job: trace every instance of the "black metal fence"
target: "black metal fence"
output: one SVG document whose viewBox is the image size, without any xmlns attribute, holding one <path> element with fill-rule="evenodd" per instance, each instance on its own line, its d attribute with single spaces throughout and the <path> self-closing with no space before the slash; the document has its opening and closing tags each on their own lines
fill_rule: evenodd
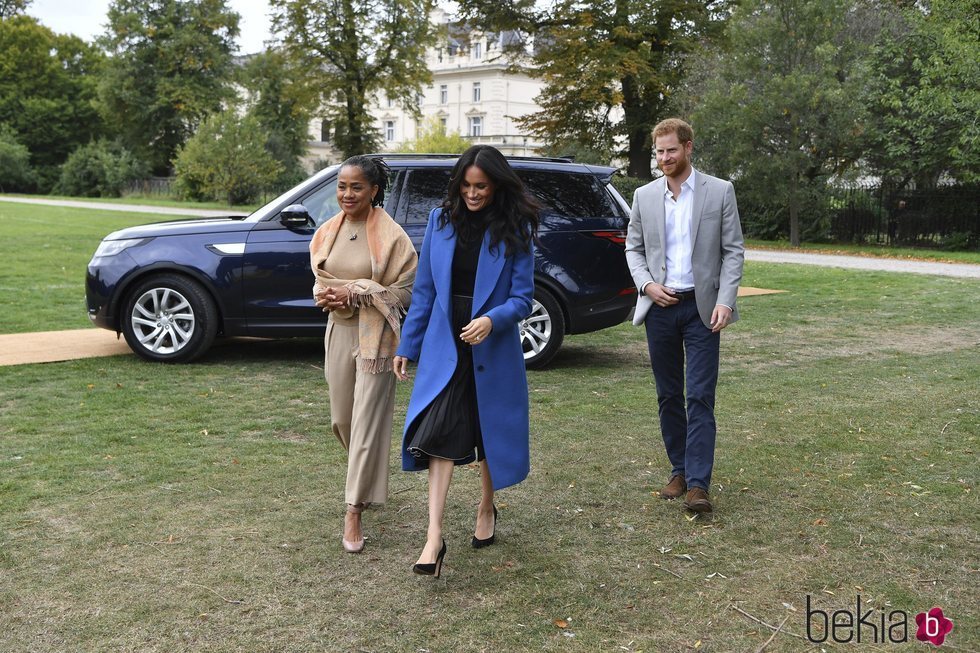
<svg viewBox="0 0 980 653">
<path fill-rule="evenodd" d="M 127 189 L 127 194 L 134 194 L 146 196 L 170 196 L 172 192 L 173 177 L 149 177 L 149 178 L 136 181 L 130 183 Z"/>
<path fill-rule="evenodd" d="M 980 185 L 957 185 L 927 189 L 888 191 L 880 187 L 857 187 L 832 189 L 829 235 L 836 242 L 862 243 L 914 247 L 937 247 L 945 249 L 980 249 Z"/>
</svg>

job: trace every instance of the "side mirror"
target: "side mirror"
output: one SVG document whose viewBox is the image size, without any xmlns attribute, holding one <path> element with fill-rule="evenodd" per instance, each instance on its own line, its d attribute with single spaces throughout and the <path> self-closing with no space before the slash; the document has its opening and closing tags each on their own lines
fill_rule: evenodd
<svg viewBox="0 0 980 653">
<path fill-rule="evenodd" d="M 304 205 L 300 204 L 293 204 L 283 209 L 280 214 L 279 220 L 282 225 L 288 228 L 300 228 L 314 226 L 315 222 Z"/>
</svg>

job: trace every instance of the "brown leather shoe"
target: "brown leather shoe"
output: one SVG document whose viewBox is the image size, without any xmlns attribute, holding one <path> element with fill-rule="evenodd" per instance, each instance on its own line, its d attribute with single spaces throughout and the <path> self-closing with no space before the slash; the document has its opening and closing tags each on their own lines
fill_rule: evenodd
<svg viewBox="0 0 980 653">
<path fill-rule="evenodd" d="M 687 493 L 687 497 L 683 505 L 685 508 L 694 512 L 703 513 L 712 512 L 712 505 L 708 497 L 708 493 L 703 489 L 699 487 L 694 487 Z"/>
<path fill-rule="evenodd" d="M 683 476 L 678 474 L 671 477 L 667 485 L 661 490 L 659 494 L 661 498 L 668 500 L 676 499 L 684 495 L 687 490 L 686 481 Z"/>
</svg>

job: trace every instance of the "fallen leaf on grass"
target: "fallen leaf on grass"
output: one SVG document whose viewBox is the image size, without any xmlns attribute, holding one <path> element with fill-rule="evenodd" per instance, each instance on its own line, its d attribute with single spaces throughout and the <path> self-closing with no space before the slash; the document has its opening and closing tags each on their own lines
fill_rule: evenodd
<svg viewBox="0 0 980 653">
<path fill-rule="evenodd" d="M 568 621 L 563 619 L 555 619 L 552 624 L 556 626 L 556 627 L 564 629 L 568 627 Z"/>
<path fill-rule="evenodd" d="M 688 554 L 674 554 L 674 557 L 681 558 L 685 559 L 689 561 L 694 562 L 694 560 L 692 556 Z"/>
<path fill-rule="evenodd" d="M 826 520 L 822 518 L 817 518 L 813 523 L 813 525 L 820 526 L 825 525 L 827 524 Z"/>
</svg>

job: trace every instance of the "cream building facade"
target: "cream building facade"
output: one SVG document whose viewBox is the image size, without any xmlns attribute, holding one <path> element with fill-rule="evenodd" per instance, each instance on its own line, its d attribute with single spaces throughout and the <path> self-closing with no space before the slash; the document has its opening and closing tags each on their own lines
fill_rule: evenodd
<svg viewBox="0 0 980 653">
<path fill-rule="evenodd" d="M 418 99 L 419 119 L 397 101 L 383 96 L 376 98 L 371 112 L 380 135 L 382 151 L 393 151 L 406 142 L 418 137 L 421 126 L 431 119 L 442 124 L 448 133 L 456 132 L 475 144 L 492 144 L 506 155 L 534 156 L 543 144 L 516 125 L 515 119 L 541 110 L 535 100 L 545 84 L 541 81 L 528 75 L 508 71 L 509 61 L 503 54 L 503 48 L 513 36 L 507 33 L 462 32 L 458 24 L 451 22 L 445 11 L 437 10 L 432 15 L 433 23 L 445 25 L 449 40 L 427 51 L 426 60 L 432 75 L 432 83 L 424 88 Z M 330 147 L 329 136 L 319 119 L 311 122 L 311 141 L 307 161 L 322 159 L 336 161 L 340 156 Z"/>
</svg>

